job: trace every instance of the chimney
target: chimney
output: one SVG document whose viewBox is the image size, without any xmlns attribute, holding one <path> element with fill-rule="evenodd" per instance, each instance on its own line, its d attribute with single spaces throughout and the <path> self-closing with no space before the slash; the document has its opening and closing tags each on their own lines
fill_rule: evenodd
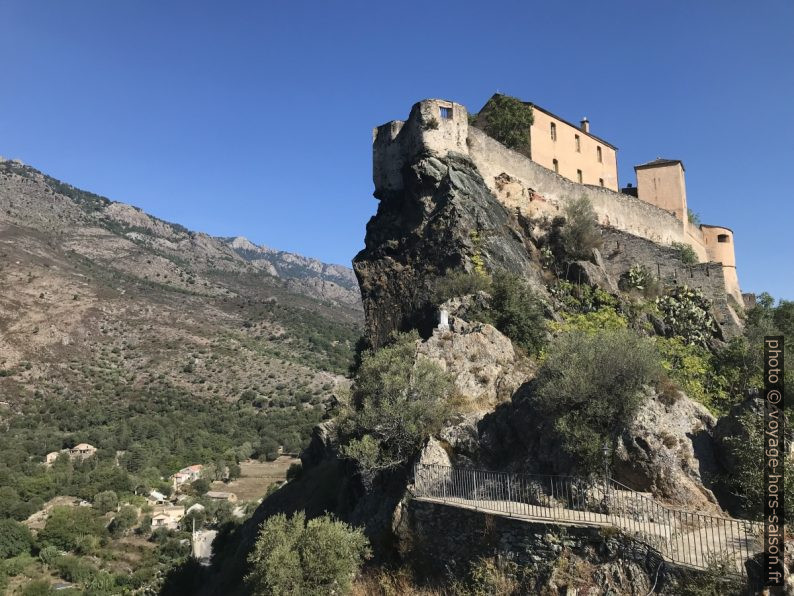
<svg viewBox="0 0 794 596">
<path fill-rule="evenodd" d="M 587 118 L 588 117 L 583 117 L 583 118 L 580 122 L 580 127 L 583 132 L 589 133 L 589 122 Z"/>
</svg>

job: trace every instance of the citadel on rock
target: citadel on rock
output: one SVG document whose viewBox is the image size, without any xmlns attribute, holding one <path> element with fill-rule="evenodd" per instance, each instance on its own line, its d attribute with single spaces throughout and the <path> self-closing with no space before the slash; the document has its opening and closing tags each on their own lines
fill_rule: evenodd
<svg viewBox="0 0 794 596">
<path fill-rule="evenodd" d="M 471 117 L 463 105 L 446 100 L 426 99 L 414 105 L 407 121 L 394 120 L 373 130 L 373 177 L 378 198 L 404 191 L 403 167 L 421 154 L 429 154 L 441 159 L 451 154 L 461 154 L 473 162 L 488 188 L 501 204 L 527 218 L 561 215 L 567 202 L 584 196 L 589 199 L 605 232 L 604 265 L 610 274 L 618 275 L 628 269 L 630 259 L 646 266 L 661 279 L 699 288 L 713 301 L 718 319 L 726 329 L 738 329 L 741 324 L 736 311 L 745 305 L 736 270 L 733 232 L 727 227 L 692 223 L 688 216 L 684 166 L 681 160 L 660 158 L 635 166 L 637 183 L 619 190 L 616 153 L 616 147 L 591 133 L 589 122 L 586 118 L 577 126 L 532 103 L 534 120 L 528 132 L 529 143 L 521 150 L 508 149 L 479 128 L 483 116 L 499 96 L 495 94 L 476 116 Z M 666 248 L 688 244 L 698 257 L 699 264 L 685 265 L 671 258 Z"/>
</svg>

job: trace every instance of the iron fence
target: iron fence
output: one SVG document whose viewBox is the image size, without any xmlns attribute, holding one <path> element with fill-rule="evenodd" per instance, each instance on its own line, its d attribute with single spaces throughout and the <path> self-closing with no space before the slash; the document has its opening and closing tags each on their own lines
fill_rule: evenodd
<svg viewBox="0 0 794 596">
<path fill-rule="evenodd" d="M 449 466 L 417 464 L 414 469 L 414 493 L 417 498 L 435 500 L 462 507 L 506 516 L 615 527 L 653 549 L 670 562 L 703 569 L 715 563 L 726 563 L 740 575 L 745 575 L 745 561 L 761 550 L 761 525 L 748 521 L 693 512 L 668 507 L 611 479 L 599 480 L 565 476 L 518 474 Z"/>
</svg>

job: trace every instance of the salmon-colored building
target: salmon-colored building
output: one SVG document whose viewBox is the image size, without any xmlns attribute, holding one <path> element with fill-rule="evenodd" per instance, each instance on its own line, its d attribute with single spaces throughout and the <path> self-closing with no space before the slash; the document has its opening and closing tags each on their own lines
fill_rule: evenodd
<svg viewBox="0 0 794 596">
<path fill-rule="evenodd" d="M 587 118 L 583 118 L 578 126 L 531 102 L 522 102 L 533 108 L 533 122 L 529 131 L 529 147 L 524 152 L 533 161 L 576 183 L 604 187 L 615 191 L 619 189 L 617 165 L 617 147 L 590 132 L 590 124 Z M 480 110 L 480 115 L 488 112 L 490 103 L 499 95 L 495 94 Z"/>
</svg>

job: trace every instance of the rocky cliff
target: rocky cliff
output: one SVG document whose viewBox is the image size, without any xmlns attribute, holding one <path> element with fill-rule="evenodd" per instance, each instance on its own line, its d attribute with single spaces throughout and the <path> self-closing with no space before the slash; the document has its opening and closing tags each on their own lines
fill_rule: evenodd
<svg viewBox="0 0 794 596">
<path fill-rule="evenodd" d="M 403 191 L 375 190 L 380 201 L 377 213 L 368 223 L 364 249 L 354 258 L 353 267 L 359 282 L 366 320 L 367 336 L 373 346 L 381 346 L 394 331 L 418 330 L 426 338 L 437 322 L 438 305 L 433 298 L 434 282 L 450 270 L 508 270 L 519 274 L 541 289 L 538 267 L 533 264 L 533 249 L 522 231 L 517 217 L 502 206 L 487 188 L 473 163 L 466 156 L 451 154 L 441 159 L 429 154 L 422 154 L 402 168 Z"/>
</svg>

